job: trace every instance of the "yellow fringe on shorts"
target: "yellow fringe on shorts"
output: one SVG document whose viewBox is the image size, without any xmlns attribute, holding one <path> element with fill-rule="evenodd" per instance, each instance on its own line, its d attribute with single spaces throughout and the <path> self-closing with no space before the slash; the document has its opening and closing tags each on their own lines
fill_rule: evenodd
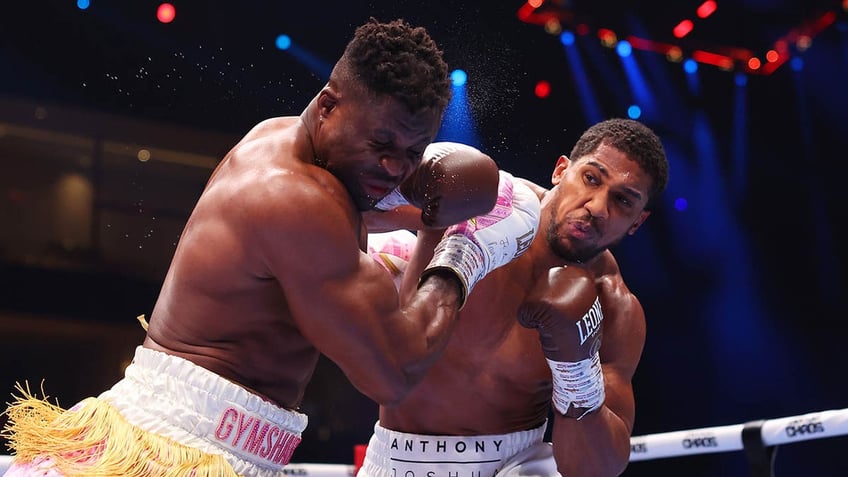
<svg viewBox="0 0 848 477">
<path fill-rule="evenodd" d="M 13 396 L 15 400 L 7 409 L 8 421 L 1 434 L 7 439 L 18 463 L 28 463 L 37 458 L 51 459 L 56 471 L 68 477 L 85 476 L 114 477 L 118 476 L 209 477 L 238 477 L 230 465 L 221 455 L 210 454 L 183 445 L 164 437 L 146 432 L 130 424 L 107 402 L 93 398 L 85 399 L 74 411 L 67 411 L 45 400 L 36 398 L 19 384 L 16 389 L 22 396 Z"/>
</svg>

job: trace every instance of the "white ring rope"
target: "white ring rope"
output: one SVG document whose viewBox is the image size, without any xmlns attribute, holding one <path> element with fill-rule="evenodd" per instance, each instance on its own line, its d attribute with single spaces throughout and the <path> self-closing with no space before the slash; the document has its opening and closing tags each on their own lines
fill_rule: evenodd
<svg viewBox="0 0 848 477">
<path fill-rule="evenodd" d="M 730 425 L 631 437 L 630 462 L 636 461 L 697 454 L 737 451 L 744 449 L 742 434 L 745 424 Z M 763 447 L 768 447 L 814 439 L 824 438 L 848 434 L 848 408 L 844 409 L 824 411 L 762 421 L 760 432 Z"/>
<path fill-rule="evenodd" d="M 699 454 L 739 451 L 744 449 L 742 434 L 746 424 L 731 425 L 645 435 L 632 437 L 630 462 Z M 848 408 L 824 411 L 757 422 L 763 447 L 769 447 L 809 440 L 848 435 Z M 302 477 L 349 477 L 353 475 L 354 465 L 346 464 L 292 463 L 285 467 L 284 472 L 287 476 Z M 4 474 L 11 464 L 11 456 L 0 456 L 0 477 Z"/>
</svg>

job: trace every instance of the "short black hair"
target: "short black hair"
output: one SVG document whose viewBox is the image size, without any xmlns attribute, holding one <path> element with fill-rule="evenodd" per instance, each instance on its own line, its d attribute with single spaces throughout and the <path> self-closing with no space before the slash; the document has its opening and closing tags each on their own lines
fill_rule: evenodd
<svg viewBox="0 0 848 477">
<path fill-rule="evenodd" d="M 649 203 L 664 191 L 668 182 L 669 166 L 665 151 L 660 139 L 654 131 L 643 123 L 635 120 L 619 118 L 613 118 L 596 123 L 585 131 L 574 145 L 570 155 L 570 160 L 577 160 L 584 156 L 592 153 L 602 144 L 614 147 L 627 155 L 629 159 L 636 161 L 643 170 L 651 177 L 652 181 L 648 199 Z"/>
<path fill-rule="evenodd" d="M 424 27 L 413 27 L 402 19 L 382 23 L 372 17 L 367 22 L 356 29 L 354 36 L 347 46 L 337 66 L 351 80 L 360 82 L 371 92 L 381 95 L 388 95 L 398 100 L 412 112 L 435 108 L 443 112 L 451 98 L 451 87 L 447 65 L 443 58 L 443 54 Z"/>
</svg>

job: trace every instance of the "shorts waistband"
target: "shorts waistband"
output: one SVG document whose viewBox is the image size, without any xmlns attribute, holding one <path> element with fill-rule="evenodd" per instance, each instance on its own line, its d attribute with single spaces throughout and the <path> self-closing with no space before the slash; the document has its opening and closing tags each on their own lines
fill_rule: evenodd
<svg viewBox="0 0 848 477">
<path fill-rule="evenodd" d="M 364 475 L 376 476 L 387 475 L 464 475 L 463 470 L 472 471 L 472 476 L 483 470 L 483 475 L 493 475 L 508 460 L 516 454 L 539 442 L 544 438 L 547 422 L 534 429 L 499 435 L 454 436 L 436 435 L 421 435 L 393 431 L 382 427 L 378 421 L 374 428 L 374 433 L 368 445 L 365 462 L 363 463 Z"/>
<path fill-rule="evenodd" d="M 98 397 L 110 402 L 128 422 L 146 431 L 170 438 L 177 442 L 214 454 L 222 454 L 237 473 L 251 475 L 268 475 L 279 470 L 288 463 L 308 423 L 306 415 L 281 408 L 206 369 L 182 358 L 139 346 L 124 378 Z"/>
</svg>

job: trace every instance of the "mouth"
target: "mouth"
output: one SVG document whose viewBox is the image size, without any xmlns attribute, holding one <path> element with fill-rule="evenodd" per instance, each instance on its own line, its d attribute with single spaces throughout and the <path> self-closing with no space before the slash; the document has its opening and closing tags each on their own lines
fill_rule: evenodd
<svg viewBox="0 0 848 477">
<path fill-rule="evenodd" d="M 388 184 L 382 181 L 363 181 L 362 186 L 363 190 L 369 197 L 377 199 L 381 199 L 387 195 L 395 186 L 392 184 Z"/>
<path fill-rule="evenodd" d="M 568 233 L 574 238 L 578 240 L 587 240 L 591 238 L 595 235 L 595 231 L 593 227 L 589 222 L 579 221 L 575 221 L 568 222 Z"/>
</svg>

